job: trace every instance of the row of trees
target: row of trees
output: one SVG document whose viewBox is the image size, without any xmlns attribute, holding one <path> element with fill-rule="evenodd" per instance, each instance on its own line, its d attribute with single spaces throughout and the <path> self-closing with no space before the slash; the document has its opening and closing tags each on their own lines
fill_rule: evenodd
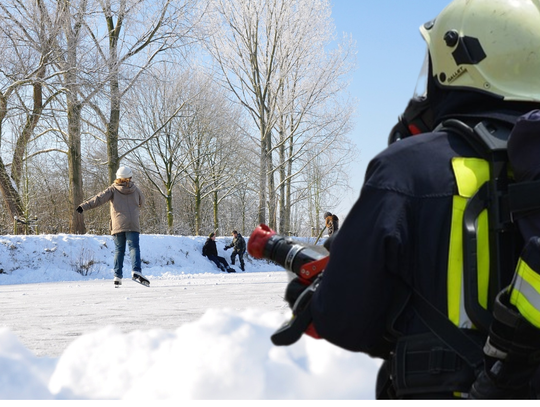
<svg viewBox="0 0 540 407">
<path fill-rule="evenodd" d="M 319 228 L 320 212 L 334 207 L 348 182 L 347 168 L 357 153 L 346 136 L 350 129 L 354 105 L 346 93 L 347 79 L 354 65 L 354 47 L 348 38 L 336 42 L 328 0 L 5 0 L 0 3 L 0 46 L 3 58 L 0 62 L 0 188 L 4 210 L 0 222 L 1 233 L 10 233 L 15 219 L 39 218 L 41 233 L 108 233 L 108 207 L 78 215 L 75 210 L 79 203 L 113 183 L 119 165 L 130 165 L 134 170 L 137 182 L 149 200 L 140 220 L 146 233 L 206 234 L 210 231 L 248 230 L 262 222 L 282 233 L 304 234 Z"/>
</svg>

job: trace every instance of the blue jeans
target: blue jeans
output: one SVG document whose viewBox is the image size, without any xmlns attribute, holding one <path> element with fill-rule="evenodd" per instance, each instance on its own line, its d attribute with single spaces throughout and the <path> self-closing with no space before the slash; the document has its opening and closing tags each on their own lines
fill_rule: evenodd
<svg viewBox="0 0 540 407">
<path fill-rule="evenodd" d="M 112 236 L 115 244 L 114 267 L 114 273 L 115 277 L 122 278 L 124 273 L 122 271 L 126 245 L 126 240 L 128 244 L 131 260 L 132 270 L 135 271 L 141 272 L 141 265 L 139 241 L 139 232 L 128 232 L 121 232 Z"/>
</svg>

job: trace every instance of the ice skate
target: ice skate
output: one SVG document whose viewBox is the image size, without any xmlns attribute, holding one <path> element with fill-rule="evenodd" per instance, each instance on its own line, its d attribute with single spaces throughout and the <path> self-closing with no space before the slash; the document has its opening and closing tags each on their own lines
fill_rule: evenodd
<svg viewBox="0 0 540 407">
<path fill-rule="evenodd" d="M 139 272 L 135 271 L 132 271 L 132 280 L 144 286 L 149 287 L 150 285 L 150 281 Z"/>
</svg>

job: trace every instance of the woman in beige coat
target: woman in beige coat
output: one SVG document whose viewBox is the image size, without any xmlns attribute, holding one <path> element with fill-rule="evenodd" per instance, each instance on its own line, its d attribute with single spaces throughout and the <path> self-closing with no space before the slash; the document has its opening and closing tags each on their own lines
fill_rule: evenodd
<svg viewBox="0 0 540 407">
<path fill-rule="evenodd" d="M 85 210 L 96 208 L 110 201 L 111 231 L 115 245 L 114 266 L 114 283 L 116 287 L 120 286 L 122 282 L 123 272 L 123 265 L 126 243 L 128 244 L 131 259 L 132 269 L 132 279 L 140 283 L 149 286 L 149 281 L 141 274 L 141 263 L 139 241 L 140 226 L 139 221 L 140 209 L 145 201 L 144 195 L 138 187 L 131 181 L 133 174 L 131 169 L 127 167 L 120 167 L 116 174 L 117 178 L 112 185 L 102 192 L 80 204 L 77 210 L 80 214 Z"/>
</svg>

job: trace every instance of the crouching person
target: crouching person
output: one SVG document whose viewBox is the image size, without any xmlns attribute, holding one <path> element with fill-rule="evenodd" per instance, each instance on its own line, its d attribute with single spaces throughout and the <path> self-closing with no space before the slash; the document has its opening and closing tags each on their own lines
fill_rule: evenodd
<svg viewBox="0 0 540 407">
<path fill-rule="evenodd" d="M 224 258 L 218 255 L 215 239 L 216 235 L 212 232 L 209 236 L 203 247 L 202 251 L 202 255 L 206 257 L 210 260 L 215 263 L 218 268 L 222 271 L 225 271 L 230 273 L 236 270 L 232 269 Z"/>
</svg>

